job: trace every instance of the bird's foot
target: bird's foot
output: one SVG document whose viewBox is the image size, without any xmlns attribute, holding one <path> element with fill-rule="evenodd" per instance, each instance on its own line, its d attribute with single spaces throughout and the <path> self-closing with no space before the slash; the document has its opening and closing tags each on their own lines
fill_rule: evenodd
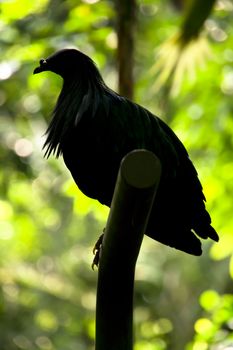
<svg viewBox="0 0 233 350">
<path fill-rule="evenodd" d="M 105 229 L 104 229 L 102 234 L 100 236 L 95 244 L 94 248 L 93 249 L 94 258 L 91 266 L 92 266 L 93 271 L 95 267 L 95 265 L 98 269 L 100 254 L 101 248 L 103 240 L 104 234 Z"/>
</svg>

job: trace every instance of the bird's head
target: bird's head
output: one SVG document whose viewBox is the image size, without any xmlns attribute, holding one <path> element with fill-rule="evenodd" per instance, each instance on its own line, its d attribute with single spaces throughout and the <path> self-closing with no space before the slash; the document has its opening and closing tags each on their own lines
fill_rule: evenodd
<svg viewBox="0 0 233 350">
<path fill-rule="evenodd" d="M 80 75 L 85 71 L 89 70 L 91 66 L 95 66 L 94 65 L 93 61 L 86 55 L 76 49 L 64 49 L 56 52 L 45 59 L 42 59 L 39 61 L 40 65 L 34 70 L 33 74 L 37 74 L 44 71 L 50 71 L 60 75 L 63 79 L 67 78 L 71 78 L 75 76 Z"/>
</svg>

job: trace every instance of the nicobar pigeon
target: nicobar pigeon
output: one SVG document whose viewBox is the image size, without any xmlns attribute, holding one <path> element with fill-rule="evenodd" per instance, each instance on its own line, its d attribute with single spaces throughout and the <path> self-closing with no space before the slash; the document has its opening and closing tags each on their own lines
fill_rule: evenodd
<svg viewBox="0 0 233 350">
<path fill-rule="evenodd" d="M 202 255 L 201 244 L 198 236 L 204 239 L 210 238 L 218 242 L 218 236 L 211 224 L 210 216 L 205 208 L 205 199 L 197 173 L 182 143 L 174 133 L 163 121 L 143 107 L 116 93 L 105 84 L 95 64 L 90 57 L 75 49 L 63 49 L 51 55 L 46 59 L 41 59 L 39 67 L 34 70 L 34 74 L 46 71 L 54 72 L 63 78 L 63 86 L 52 115 L 52 118 L 47 130 L 47 138 L 44 145 L 46 158 L 53 154 L 57 157 L 62 155 L 65 163 L 78 187 L 87 196 L 97 200 L 105 205 L 110 206 L 120 162 L 127 153 L 136 149 L 146 149 L 153 152 L 160 159 L 162 166 L 162 174 L 161 179 L 146 231 L 146 235 L 164 244 L 193 255 Z"/>
</svg>

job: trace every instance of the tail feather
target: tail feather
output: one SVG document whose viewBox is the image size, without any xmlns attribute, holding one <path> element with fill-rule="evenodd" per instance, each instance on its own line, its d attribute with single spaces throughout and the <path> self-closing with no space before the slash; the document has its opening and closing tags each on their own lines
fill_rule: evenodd
<svg viewBox="0 0 233 350">
<path fill-rule="evenodd" d="M 192 255 L 198 256 L 202 255 L 201 242 L 195 234 L 190 230 L 181 229 L 181 230 L 176 229 L 172 229 L 168 231 L 163 231 L 159 234 L 153 230 L 148 230 L 146 233 L 148 236 L 163 244 L 182 251 Z"/>
<path fill-rule="evenodd" d="M 219 241 L 219 237 L 217 233 L 214 228 L 210 225 L 204 225 L 206 226 L 201 226 L 195 227 L 195 231 L 197 235 L 205 239 L 210 238 L 215 241 L 217 242 Z"/>
</svg>

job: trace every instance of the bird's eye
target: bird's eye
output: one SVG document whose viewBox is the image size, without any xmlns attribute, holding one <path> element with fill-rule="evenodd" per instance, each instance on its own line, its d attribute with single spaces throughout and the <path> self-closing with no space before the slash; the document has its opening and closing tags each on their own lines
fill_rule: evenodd
<svg viewBox="0 0 233 350">
<path fill-rule="evenodd" d="M 41 59 L 40 61 L 40 65 L 43 65 L 47 63 L 45 59 Z"/>
</svg>

